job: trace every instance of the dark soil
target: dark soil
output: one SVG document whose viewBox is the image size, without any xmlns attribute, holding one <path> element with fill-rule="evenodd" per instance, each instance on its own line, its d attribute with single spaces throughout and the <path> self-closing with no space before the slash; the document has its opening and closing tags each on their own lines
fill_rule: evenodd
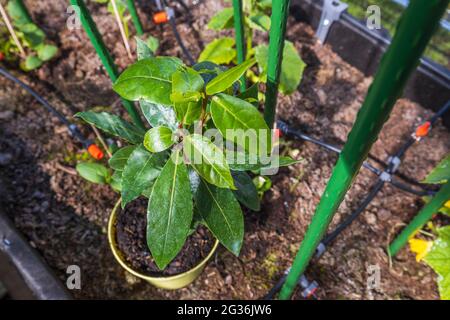
<svg viewBox="0 0 450 320">
<path fill-rule="evenodd" d="M 199 279 L 187 288 L 175 291 L 159 290 L 125 272 L 116 262 L 108 247 L 106 229 L 109 215 L 118 197 L 109 187 L 89 184 L 73 172 L 77 159 L 84 153 L 68 134 L 66 128 L 49 115 L 26 93 L 0 77 L 0 205 L 64 283 L 67 266 L 75 264 L 82 269 L 82 289 L 71 291 L 76 299 L 255 299 L 263 296 L 291 264 L 329 178 L 337 156 L 314 145 L 297 141 L 285 141 L 283 150 L 298 159 L 303 158 L 301 163 L 283 169 L 273 178 L 273 188 L 265 194 L 261 213 L 248 212 L 245 217 L 246 232 L 242 252 L 238 259 L 221 247 Z M 390 240 L 423 206 L 423 199 L 402 192 L 387 185 L 364 212 L 331 246 L 322 259 L 311 264 L 306 274 L 319 283 L 318 297 L 322 299 L 438 299 L 436 276 L 425 264 L 416 262 L 414 256 L 405 248 L 391 264 L 384 250 Z M 317 42 L 310 27 L 290 19 L 287 36 L 295 45 L 308 66 L 298 91 L 288 97 L 279 97 L 279 117 L 302 129 L 311 135 L 340 146 L 344 143 L 372 80 L 346 63 L 327 46 Z M 61 56 L 38 71 L 27 75 L 16 73 L 71 119 L 75 111 L 86 110 L 99 105 L 112 112 L 125 116 L 117 96 L 112 93 L 111 84 L 83 30 L 70 31 L 65 26 L 67 1 L 59 0 L 28 1 L 27 4 L 35 20 L 61 48 Z M 414 126 L 430 116 L 431 112 L 408 100 L 400 99 L 371 152 L 384 161 L 410 134 Z M 428 137 L 408 151 L 401 166 L 400 172 L 420 180 L 450 151 L 450 134 L 439 122 Z M 192 27 L 181 18 L 178 28 L 189 49 L 197 56 L 202 46 L 219 35 L 205 28 L 208 19 L 224 5 L 221 1 L 206 1 L 192 10 Z M 112 16 L 100 5 L 90 5 L 95 21 L 120 68 L 130 64 Z M 332 229 L 359 204 L 377 178 L 363 168 L 331 223 Z M 168 25 L 161 31 L 149 22 L 150 10 L 141 10 L 148 1 L 140 1 L 140 12 L 148 33 L 161 39 L 160 54 L 182 56 Z M 375 291 L 366 287 L 371 266 L 380 267 L 381 285 Z M 85 133 L 95 139 L 89 127 L 84 126 Z M 258 34 L 258 39 L 265 40 L 266 36 Z M 229 30 L 222 33 L 232 35 Z"/>
<path fill-rule="evenodd" d="M 155 264 L 146 242 L 146 227 L 147 223 L 146 214 L 147 211 L 146 206 L 147 200 L 143 199 L 139 199 L 129 205 L 118 213 L 116 225 L 117 232 L 116 236 L 117 244 L 123 255 L 126 262 L 135 270 L 141 273 L 151 276 L 171 276 L 185 272 L 197 266 L 202 260 L 206 258 L 213 248 L 215 240 L 207 229 L 203 227 L 199 227 L 193 234 L 189 236 L 183 248 L 173 261 L 161 272 Z"/>
</svg>

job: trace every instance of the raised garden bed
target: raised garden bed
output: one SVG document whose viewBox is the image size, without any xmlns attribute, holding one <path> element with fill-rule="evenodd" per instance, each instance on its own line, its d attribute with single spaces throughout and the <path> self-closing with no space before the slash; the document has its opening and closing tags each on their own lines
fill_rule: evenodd
<svg viewBox="0 0 450 320">
<path fill-rule="evenodd" d="M 177 291 L 163 291 L 129 275 L 116 263 L 107 243 L 106 230 L 109 215 L 118 197 L 107 187 L 92 185 L 72 173 L 79 149 L 55 119 L 42 115 L 42 111 L 31 98 L 0 77 L 0 156 L 0 190 L 4 196 L 0 200 L 2 208 L 62 281 L 66 281 L 68 265 L 80 265 L 82 272 L 82 289 L 70 292 L 75 298 L 178 299 L 254 299 L 262 297 L 290 264 L 307 227 L 330 175 L 336 156 L 307 143 L 286 142 L 284 149 L 297 159 L 304 158 L 301 163 L 281 170 L 273 179 L 273 188 L 265 195 L 261 213 L 248 212 L 245 216 L 245 242 L 239 260 L 221 247 L 198 281 L 188 287 Z M 314 277 L 320 283 L 319 298 L 436 299 L 438 295 L 433 272 L 428 267 L 416 263 L 411 253 L 403 250 L 391 268 L 384 250 L 396 231 L 414 215 L 422 205 L 422 199 L 401 192 L 389 186 L 384 189 L 363 214 L 334 244 L 319 262 L 312 265 L 307 274 Z M 292 41 L 308 66 L 298 91 L 289 97 L 281 97 L 279 101 L 279 116 L 312 135 L 336 144 L 343 144 L 351 127 L 371 80 L 332 51 L 330 47 L 317 42 L 312 27 L 291 17 L 287 37 Z M 26 1 L 35 20 L 62 49 L 62 57 L 46 65 L 36 73 L 32 85 L 68 116 L 96 105 L 108 106 L 115 113 L 124 113 L 112 93 L 109 79 L 102 73 L 100 63 L 82 30 L 71 32 L 65 28 L 65 22 L 60 13 L 66 1 Z M 410 100 L 402 99 L 397 102 L 393 114 L 371 152 L 383 160 L 409 135 L 413 128 L 431 112 Z M 410 149 L 400 171 L 421 180 L 450 149 L 450 133 L 439 123 L 424 142 Z M 184 18 L 179 20 L 179 30 L 195 57 L 202 46 L 216 37 L 216 33 L 205 28 L 210 16 L 224 5 L 217 1 L 206 1 L 192 10 L 194 32 Z M 103 7 L 93 5 L 93 14 L 108 45 L 122 69 L 129 64 L 124 48 L 118 40 L 118 31 Z M 363 168 L 333 222 L 332 227 L 355 207 L 376 178 Z M 161 53 L 181 56 L 169 28 L 164 28 L 163 33 L 143 19 L 150 32 L 162 41 Z M 380 265 L 382 287 L 371 294 L 365 289 L 368 265 Z M 48 95 L 52 88 L 58 89 L 59 95 Z M 48 84 L 43 87 L 38 79 Z M 71 109 L 64 105 L 69 100 Z"/>
</svg>

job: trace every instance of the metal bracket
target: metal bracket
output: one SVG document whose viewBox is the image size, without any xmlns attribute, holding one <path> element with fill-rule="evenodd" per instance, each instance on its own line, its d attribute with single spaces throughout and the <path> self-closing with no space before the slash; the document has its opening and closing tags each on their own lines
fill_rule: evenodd
<svg viewBox="0 0 450 320">
<path fill-rule="evenodd" d="M 328 34 L 332 24 L 339 19 L 341 15 L 348 7 L 348 5 L 338 0 L 324 0 L 322 9 L 322 13 L 321 18 L 316 34 L 317 38 L 323 43 L 326 41 Z"/>
</svg>

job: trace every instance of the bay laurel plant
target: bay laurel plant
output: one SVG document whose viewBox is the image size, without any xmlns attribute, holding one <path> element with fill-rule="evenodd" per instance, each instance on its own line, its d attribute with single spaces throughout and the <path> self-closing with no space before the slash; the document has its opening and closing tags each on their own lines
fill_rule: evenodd
<svg viewBox="0 0 450 320">
<path fill-rule="evenodd" d="M 268 62 L 268 53 L 269 49 L 267 44 L 260 44 L 253 47 L 253 39 L 256 32 L 266 33 L 270 30 L 271 20 L 269 16 L 272 5 L 272 0 L 243 0 L 243 5 L 244 19 L 243 19 L 245 35 L 247 40 L 246 49 L 247 60 L 255 56 L 258 67 L 258 74 L 250 70 L 246 73 L 253 82 L 265 82 L 267 78 Z M 299 85 L 306 65 L 301 58 L 293 43 L 286 40 L 283 53 L 283 61 L 280 76 L 280 83 L 279 88 L 282 93 L 288 95 L 293 93 Z M 200 55 L 199 61 L 210 61 L 221 64 L 228 64 L 236 61 L 236 57 L 235 40 L 230 37 L 222 37 L 214 40 L 208 44 Z M 234 12 L 232 7 L 227 7 L 222 10 L 213 16 L 208 25 L 209 28 L 216 31 L 231 29 L 234 27 Z"/>
<path fill-rule="evenodd" d="M 200 224 L 205 225 L 222 244 L 235 255 L 239 255 L 244 238 L 244 219 L 240 203 L 255 211 L 260 211 L 260 200 L 255 186 L 247 171 L 261 172 L 296 163 L 292 159 L 278 156 L 273 147 L 272 134 L 254 103 L 258 93 L 255 89 L 237 94 L 238 81 L 244 73 L 256 63 L 255 59 L 251 59 L 229 70 L 210 62 L 203 62 L 189 67 L 176 57 L 153 56 L 150 50 L 143 49 L 144 42 L 139 42 L 139 61 L 127 68 L 118 79 L 113 88 L 124 99 L 139 102 L 142 113 L 151 127 L 147 132 L 117 116 L 104 112 L 80 112 L 77 116 L 107 133 L 120 138 L 129 144 L 114 153 L 108 164 L 113 172 L 99 164 L 79 164 L 78 171 L 92 182 L 109 183 L 121 193 L 123 207 L 140 196 L 148 197 L 147 220 L 147 244 L 157 266 L 162 270 L 174 259 L 182 248 L 187 238 Z"/>
</svg>

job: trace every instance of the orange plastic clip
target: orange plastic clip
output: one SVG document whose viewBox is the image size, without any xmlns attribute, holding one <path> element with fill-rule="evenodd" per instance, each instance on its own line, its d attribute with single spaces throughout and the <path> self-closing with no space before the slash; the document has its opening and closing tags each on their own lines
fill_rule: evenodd
<svg viewBox="0 0 450 320">
<path fill-rule="evenodd" d="M 169 19 L 168 15 L 166 11 L 160 11 L 162 12 L 158 12 L 153 15 L 153 22 L 156 24 L 161 24 L 166 23 L 170 20 Z"/>
<path fill-rule="evenodd" d="M 426 136 L 429 132 L 431 127 L 431 123 L 428 121 L 417 127 L 415 134 L 416 137 L 421 138 Z"/>
<path fill-rule="evenodd" d="M 96 145 L 95 144 L 91 144 L 88 148 L 88 152 L 94 159 L 99 160 L 103 159 L 104 155 L 104 154 L 100 148 Z"/>
<path fill-rule="evenodd" d="M 0 61 L 3 61 L 5 57 L 5 56 L 1 51 L 0 53 Z"/>
<path fill-rule="evenodd" d="M 280 138 L 282 135 L 282 131 L 281 130 L 277 128 L 278 129 L 273 130 L 275 131 L 275 137 Z"/>
</svg>

